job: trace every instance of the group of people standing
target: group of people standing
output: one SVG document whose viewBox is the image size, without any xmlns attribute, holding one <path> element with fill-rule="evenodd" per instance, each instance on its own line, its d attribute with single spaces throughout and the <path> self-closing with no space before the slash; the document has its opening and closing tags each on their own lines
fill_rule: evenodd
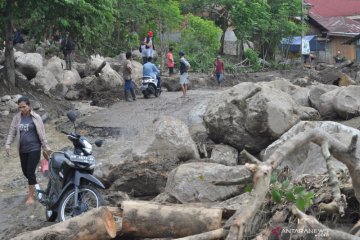
<svg viewBox="0 0 360 240">
<path fill-rule="evenodd" d="M 161 82 L 160 71 L 158 67 L 153 63 L 155 46 L 153 40 L 153 32 L 149 31 L 144 39 L 141 43 L 139 49 L 141 53 L 142 58 L 143 62 L 143 76 L 153 77 L 151 78 L 157 79 L 157 86 L 161 91 Z M 125 94 L 125 101 L 136 101 L 136 97 L 133 80 L 132 79 L 132 53 L 127 51 L 126 56 L 126 60 L 123 67 L 123 75 L 125 82 L 124 90 Z M 186 96 L 188 85 L 188 75 L 187 73 L 190 66 L 189 62 L 185 58 L 185 53 L 182 51 L 179 52 L 180 60 L 180 64 L 179 68 L 180 76 L 180 81 L 181 89 L 183 94 L 182 97 Z M 167 64 L 169 71 L 169 76 L 173 76 L 174 72 L 175 63 L 172 52 L 174 48 L 170 47 L 167 56 Z"/>
</svg>

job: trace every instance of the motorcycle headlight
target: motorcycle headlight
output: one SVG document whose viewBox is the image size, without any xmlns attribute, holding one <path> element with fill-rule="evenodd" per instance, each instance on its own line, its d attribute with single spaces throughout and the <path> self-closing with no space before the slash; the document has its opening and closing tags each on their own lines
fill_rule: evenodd
<svg viewBox="0 0 360 240">
<path fill-rule="evenodd" d="M 87 153 L 88 154 L 92 154 L 92 146 L 84 137 L 81 142 L 82 142 L 83 147 L 83 151 Z"/>
</svg>

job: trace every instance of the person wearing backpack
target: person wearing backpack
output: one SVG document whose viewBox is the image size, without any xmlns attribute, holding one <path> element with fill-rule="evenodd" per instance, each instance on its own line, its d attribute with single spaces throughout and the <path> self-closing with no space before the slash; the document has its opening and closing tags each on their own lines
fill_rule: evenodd
<svg viewBox="0 0 360 240">
<path fill-rule="evenodd" d="M 63 52 L 66 63 L 66 70 L 71 70 L 72 58 L 71 53 L 72 55 L 72 52 L 75 48 L 75 44 L 72 39 L 69 32 L 66 32 L 66 35 L 64 39 L 62 39 L 60 48 L 62 51 Z"/>
<path fill-rule="evenodd" d="M 188 86 L 188 73 L 187 73 L 190 66 L 189 62 L 185 59 L 185 53 L 182 51 L 179 52 L 180 60 L 180 65 L 179 69 L 180 73 L 180 81 L 181 89 L 183 94 L 182 98 L 186 97 L 187 90 Z"/>
</svg>

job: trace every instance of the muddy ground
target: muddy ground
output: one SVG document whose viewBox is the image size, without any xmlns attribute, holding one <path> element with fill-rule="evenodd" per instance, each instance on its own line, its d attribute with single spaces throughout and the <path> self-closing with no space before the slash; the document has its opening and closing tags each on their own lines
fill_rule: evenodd
<svg viewBox="0 0 360 240">
<path fill-rule="evenodd" d="M 120 154 L 128 148 L 144 129 L 150 127 L 154 119 L 162 115 L 171 115 L 188 123 L 188 113 L 196 104 L 206 99 L 210 99 L 219 92 L 237 83 L 247 81 L 265 81 L 270 80 L 275 76 L 290 78 L 304 76 L 304 73 L 296 71 L 292 72 L 286 71 L 280 72 L 273 72 L 246 74 L 239 78 L 233 78 L 222 88 L 212 86 L 205 89 L 198 89 L 189 91 L 189 97 L 181 98 L 181 92 L 164 92 L 159 98 L 143 99 L 141 95 L 136 102 L 129 103 L 119 99 L 108 108 L 90 106 L 91 100 L 68 103 L 60 99 L 51 99 L 47 96 L 36 93 L 28 87 L 13 90 L 10 94 L 20 94 L 29 95 L 38 101 L 44 103 L 44 107 L 50 116 L 50 120 L 46 125 L 47 135 L 51 148 L 55 150 L 70 146 L 70 142 L 56 129 L 60 126 L 68 126 L 66 117 L 61 117 L 69 108 L 76 108 L 81 113 L 78 120 L 79 130 L 84 130 L 94 138 L 99 136 L 106 140 L 103 148 L 94 151 L 99 163 L 106 162 L 109 157 Z M 11 156 L 7 157 L 4 150 L 0 151 L 0 167 L 1 171 L 0 180 L 0 239 L 9 239 L 22 232 L 38 229 L 51 224 L 45 221 L 45 208 L 39 203 L 32 207 L 25 207 L 24 205 L 27 189 L 27 183 L 21 172 L 18 156 L 13 145 Z M 12 116 L 0 117 L 0 136 L 4 139 L 7 132 Z M 38 179 L 41 185 L 45 185 L 47 180 L 38 171 Z M 0 97 L 9 92 L 0 88 Z M 360 120 L 352 124 L 358 124 Z"/>
<path fill-rule="evenodd" d="M 164 92 L 159 98 L 143 99 L 140 95 L 136 102 L 126 102 L 122 100 L 116 103 L 109 108 L 90 107 L 90 101 L 74 102 L 74 108 L 79 110 L 81 114 L 78 120 L 79 130 L 85 130 L 92 135 L 100 135 L 105 141 L 103 148 L 96 153 L 100 163 L 106 161 L 106 157 L 118 153 L 127 149 L 131 144 L 144 129 L 151 126 L 153 120 L 162 115 L 168 115 L 176 117 L 188 123 L 188 113 L 195 104 L 205 99 L 211 98 L 222 89 L 190 90 L 187 98 L 181 98 L 181 92 Z M 28 231 L 47 226 L 52 223 L 45 222 L 45 208 L 39 203 L 32 207 L 28 207 L 24 206 L 27 184 L 25 179 L 22 174 L 17 153 L 13 145 L 10 158 L 6 156 L 5 151 L 1 151 L 0 155 L 1 159 L 0 164 L 1 173 L 0 180 L 0 239 L 9 239 L 22 232 Z M 52 149 L 60 149 L 64 147 L 70 146 L 69 142 L 63 134 L 56 130 L 56 126 L 60 125 L 67 121 L 65 117 L 53 119 L 46 124 L 47 136 Z M 40 184 L 45 185 L 47 180 L 38 172 L 37 174 Z"/>
</svg>

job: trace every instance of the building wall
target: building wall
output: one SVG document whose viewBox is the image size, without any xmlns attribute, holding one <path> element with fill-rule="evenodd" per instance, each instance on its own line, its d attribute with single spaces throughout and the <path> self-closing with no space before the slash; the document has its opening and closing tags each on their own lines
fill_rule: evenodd
<svg viewBox="0 0 360 240">
<path fill-rule="evenodd" d="M 346 41 L 350 39 L 347 37 L 340 37 L 334 36 L 330 43 L 330 45 L 329 52 L 333 58 L 337 53 L 337 51 L 340 51 L 342 56 L 349 60 L 354 61 L 356 58 L 356 47 L 354 44 L 350 45 L 348 45 L 342 44 Z M 332 57 L 332 62 L 334 62 L 334 60 Z"/>
</svg>

